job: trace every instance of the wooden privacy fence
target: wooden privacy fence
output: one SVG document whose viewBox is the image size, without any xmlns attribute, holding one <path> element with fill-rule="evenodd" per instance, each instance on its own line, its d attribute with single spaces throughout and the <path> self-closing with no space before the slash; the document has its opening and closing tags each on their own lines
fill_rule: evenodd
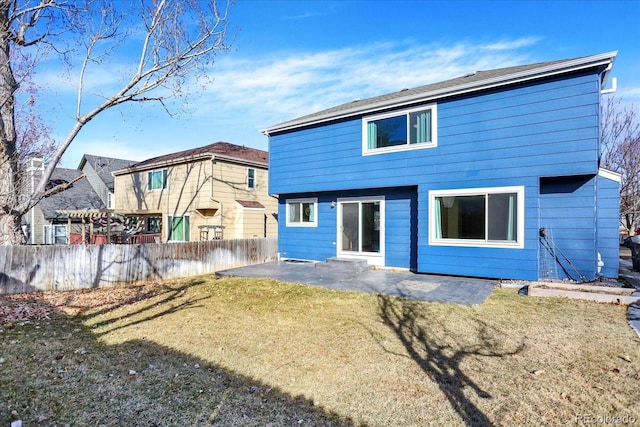
<svg viewBox="0 0 640 427">
<path fill-rule="evenodd" d="M 264 238 L 260 239 L 219 240 L 179 243 L 116 245 L 62 245 L 26 246 L 0 246 L 0 293 L 14 293 L 51 290 L 67 290 L 129 284 L 142 281 L 180 278 L 210 273 L 224 269 L 276 260 L 277 256 L 277 238 Z"/>
</svg>

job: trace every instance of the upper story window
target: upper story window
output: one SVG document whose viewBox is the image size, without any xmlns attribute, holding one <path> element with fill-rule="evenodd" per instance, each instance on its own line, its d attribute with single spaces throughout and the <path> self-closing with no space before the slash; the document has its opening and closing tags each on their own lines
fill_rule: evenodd
<svg viewBox="0 0 640 427">
<path fill-rule="evenodd" d="M 313 198 L 314 199 L 302 199 L 288 200 L 286 201 L 287 213 L 286 225 L 296 227 L 317 227 L 317 199 Z"/>
<path fill-rule="evenodd" d="M 152 190 L 167 189 L 167 169 L 162 169 L 164 170 L 160 170 L 152 171 L 148 172 L 148 184 L 147 186 L 148 190 Z"/>
<path fill-rule="evenodd" d="M 514 248 L 524 248 L 524 186 L 517 187 L 505 187 L 451 190 L 437 190 L 429 192 L 429 240 L 431 245 L 464 246 L 484 246 Z"/>
<path fill-rule="evenodd" d="M 256 186 L 256 170 L 253 168 L 247 168 L 247 189 L 251 190 L 255 190 Z"/>
<path fill-rule="evenodd" d="M 112 192 L 108 192 L 107 197 L 107 208 L 110 209 L 114 209 L 114 193 Z"/>
<path fill-rule="evenodd" d="M 437 109 L 435 104 L 426 106 L 365 117 L 362 119 L 363 154 L 375 154 L 433 147 L 437 146 Z"/>
</svg>

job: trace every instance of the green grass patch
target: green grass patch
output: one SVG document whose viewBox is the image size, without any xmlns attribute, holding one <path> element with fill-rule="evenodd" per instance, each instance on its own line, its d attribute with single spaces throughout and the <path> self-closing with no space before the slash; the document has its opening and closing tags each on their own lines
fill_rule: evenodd
<svg viewBox="0 0 640 427">
<path fill-rule="evenodd" d="M 218 425 L 222 426 L 365 425 L 573 425 L 588 416 L 640 418 L 637 391 L 640 387 L 640 341 L 626 322 L 626 307 L 569 300 L 519 296 L 515 290 L 496 289 L 484 304 L 471 307 L 333 290 L 267 280 L 207 277 L 136 287 L 1 297 L 0 304 L 5 310 L 0 335 L 0 426 L 19 418 L 27 425 Z"/>
</svg>

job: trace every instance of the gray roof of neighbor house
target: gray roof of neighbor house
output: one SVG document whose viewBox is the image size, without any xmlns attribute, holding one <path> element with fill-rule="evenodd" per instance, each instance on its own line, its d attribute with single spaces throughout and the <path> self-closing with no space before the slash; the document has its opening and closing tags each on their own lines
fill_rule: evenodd
<svg viewBox="0 0 640 427">
<path fill-rule="evenodd" d="M 152 158 L 136 163 L 130 165 L 118 171 L 114 172 L 115 175 L 130 172 L 135 170 L 148 169 L 160 165 L 180 163 L 187 161 L 196 160 L 205 157 L 217 157 L 228 160 L 254 164 L 260 164 L 267 168 L 268 162 L 268 154 L 266 151 L 233 144 L 225 142 L 217 142 L 212 144 Z"/>
<path fill-rule="evenodd" d="M 566 59 L 483 71 L 478 71 L 445 81 L 421 86 L 411 89 L 404 89 L 396 92 L 361 100 L 357 100 L 307 115 L 266 128 L 262 132 L 267 135 L 354 116 L 425 102 L 433 101 L 447 97 L 471 93 L 504 86 L 578 71 L 595 67 L 600 67 L 604 70 L 609 70 L 615 59 L 617 51 L 601 54 L 570 59 Z M 605 74 L 603 81 L 607 78 Z"/>
<path fill-rule="evenodd" d="M 112 172 L 123 169 L 137 162 L 136 161 L 106 157 L 104 156 L 97 156 L 85 154 L 82 159 L 78 168 L 81 171 L 85 163 L 89 163 L 94 169 L 101 180 L 102 180 L 109 190 L 113 191 L 114 187 L 114 178 Z"/>
<path fill-rule="evenodd" d="M 67 215 L 63 213 L 58 213 L 59 210 L 77 210 L 104 209 L 106 207 L 87 179 L 83 177 L 74 183 L 67 189 L 43 199 L 39 204 L 45 218 L 50 219 L 66 219 Z M 50 181 L 51 186 L 65 182 L 70 182 L 82 175 L 81 171 L 74 169 L 55 168 Z"/>
</svg>

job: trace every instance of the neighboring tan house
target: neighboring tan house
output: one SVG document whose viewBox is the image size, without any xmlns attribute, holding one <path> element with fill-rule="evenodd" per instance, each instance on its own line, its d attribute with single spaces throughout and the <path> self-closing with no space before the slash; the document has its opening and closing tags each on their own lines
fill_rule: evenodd
<svg viewBox="0 0 640 427">
<path fill-rule="evenodd" d="M 22 224 L 27 240 L 31 244 L 57 244 L 82 243 L 82 234 L 85 224 L 83 218 L 69 218 L 63 211 L 79 211 L 102 210 L 105 206 L 101 199 L 86 178 L 77 179 L 82 175 L 81 171 L 73 169 L 56 168 L 51 177 L 48 188 L 64 183 L 72 183 L 70 187 L 60 192 L 43 199 L 23 217 Z M 27 191 L 31 191 L 37 184 L 44 171 L 44 163 L 42 159 L 35 158 L 30 160 L 27 165 L 27 180 L 26 185 Z M 80 241 L 74 241 L 68 237 L 73 235 L 78 236 Z"/>
<path fill-rule="evenodd" d="M 107 209 L 113 209 L 114 201 L 114 179 L 113 172 L 119 170 L 123 169 L 136 162 L 132 160 L 119 159 L 85 154 L 82 158 L 78 167 L 81 172 L 84 173 L 87 179 L 95 191 L 103 202 Z"/>
<path fill-rule="evenodd" d="M 143 234 L 161 233 L 162 242 L 210 240 L 216 238 L 232 239 L 237 238 L 276 237 L 277 233 L 277 199 L 268 195 L 268 152 L 224 142 L 218 142 L 209 145 L 153 158 L 134 164 L 113 173 L 115 180 L 115 209 L 117 213 L 136 220 L 137 226 L 135 232 Z"/>
</svg>

